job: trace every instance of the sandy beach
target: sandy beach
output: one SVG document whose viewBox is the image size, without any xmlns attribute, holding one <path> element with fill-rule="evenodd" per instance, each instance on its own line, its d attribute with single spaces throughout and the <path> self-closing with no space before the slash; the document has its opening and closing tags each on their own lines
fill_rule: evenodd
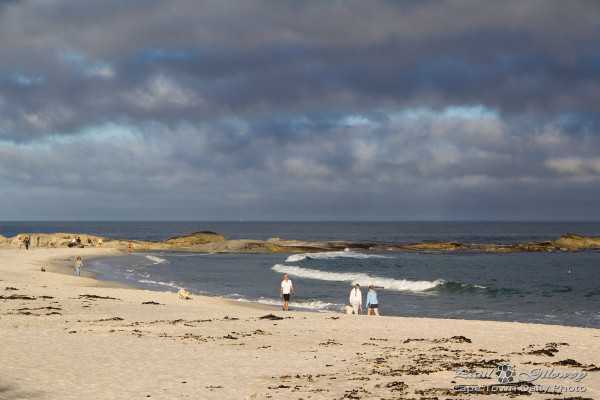
<svg viewBox="0 0 600 400">
<path fill-rule="evenodd" d="M 85 273 L 85 261 L 92 257 L 119 255 L 119 250 L 104 248 L 34 248 L 29 250 L 4 248 L 0 250 L 0 330 L 3 370 L 0 376 L 0 399 L 175 399 L 471 399 L 475 398 L 498 399 L 521 397 L 529 399 L 600 399 L 600 330 L 594 329 L 516 323 L 310 313 L 193 295 L 191 300 L 180 300 L 176 293 L 142 290 L 96 281 Z M 512 383 L 501 384 L 495 374 L 497 365 L 513 366 L 515 375 Z M 84 259 L 83 275 L 78 278 L 72 268 L 78 255 Z"/>
</svg>

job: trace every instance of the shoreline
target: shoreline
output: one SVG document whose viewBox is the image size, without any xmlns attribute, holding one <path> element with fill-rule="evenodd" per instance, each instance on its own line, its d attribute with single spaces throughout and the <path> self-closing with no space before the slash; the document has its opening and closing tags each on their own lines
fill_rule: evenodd
<svg viewBox="0 0 600 400">
<path fill-rule="evenodd" d="M 4 345 L 5 372 L 0 379 L 0 398 L 20 399 L 43 398 L 79 399 L 124 398 L 170 398 L 179 397 L 227 399 L 372 398 L 429 398 L 434 397 L 499 399 L 507 396 L 484 389 L 502 387 L 530 399 L 595 398 L 600 398 L 600 368 L 594 364 L 600 351 L 600 333 L 598 329 L 502 322 L 396 317 L 374 317 L 292 311 L 288 312 L 205 296 L 194 296 L 192 300 L 180 300 L 175 293 L 118 287 L 107 287 L 95 279 L 39 270 L 53 262 L 70 262 L 74 249 L 34 249 L 28 250 L 0 249 L 0 330 Z M 542 378 L 529 384 L 503 386 L 494 378 L 484 377 L 498 364 L 510 364 L 525 377 L 533 369 L 585 374 L 578 382 L 568 378 Z M 101 249 L 85 256 L 115 256 L 119 252 Z M 541 383 L 551 388 L 544 392 L 536 390 Z M 456 375 L 462 369 L 472 371 L 471 375 Z M 467 393 L 465 387 L 480 389 Z"/>
<path fill-rule="evenodd" d="M 511 318 L 503 319 L 489 319 L 477 317 L 471 318 L 463 318 L 460 316 L 427 316 L 423 318 L 447 320 L 445 319 L 455 320 L 520 323 L 540 325 L 544 325 L 549 327 L 558 326 L 578 328 L 586 328 L 599 329 L 597 326 L 580 324 L 569 324 L 568 321 L 557 322 L 553 321 L 541 321 L 530 318 L 522 319 Z M 110 275 L 107 274 L 105 279 L 98 278 L 97 274 L 86 271 L 86 276 L 97 280 L 99 286 L 131 288 L 137 290 L 164 291 L 176 293 L 179 288 L 190 290 L 189 287 L 170 285 L 165 284 L 157 288 L 156 285 L 131 282 L 126 282 L 110 279 Z M 218 299 L 231 302 L 234 304 L 243 304 L 260 308 L 278 310 L 282 307 L 276 304 L 272 301 L 264 301 L 252 300 L 242 297 L 233 299 L 228 297 L 228 294 L 217 295 L 209 294 L 199 294 L 192 292 L 191 296 L 200 296 Z M 294 311 L 325 314 L 330 315 L 341 315 L 346 314 L 344 307 L 345 303 L 339 304 L 341 309 L 324 309 L 304 307 L 299 303 L 293 301 L 292 307 Z M 93 257 L 93 259 L 116 258 L 125 258 L 129 253 L 121 250 L 115 254 L 99 257 Z M 132 253 L 142 257 L 146 254 L 152 254 L 154 251 L 146 250 L 140 250 Z M 394 315 L 386 314 L 387 317 L 396 318 L 408 318 L 415 317 L 415 315 Z M 71 274 L 72 268 L 67 266 L 65 268 L 67 274 Z M 162 252 L 168 253 L 175 250 L 163 250 Z"/>
</svg>

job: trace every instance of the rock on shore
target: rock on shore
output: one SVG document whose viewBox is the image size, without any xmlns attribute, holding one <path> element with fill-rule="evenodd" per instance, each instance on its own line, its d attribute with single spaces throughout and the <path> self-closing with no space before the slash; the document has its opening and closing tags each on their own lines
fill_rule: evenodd
<svg viewBox="0 0 600 400">
<path fill-rule="evenodd" d="M 204 231 L 167 239 L 161 242 L 153 241 L 114 239 L 84 234 L 61 233 L 47 234 L 20 234 L 10 239 L 0 235 L 0 245 L 17 247 L 19 236 L 23 241 L 26 237 L 30 237 L 30 247 L 55 248 L 67 247 L 75 240 L 79 237 L 84 247 L 89 247 L 87 239 L 91 239 L 91 246 L 96 247 L 100 238 L 103 240 L 102 247 L 122 249 L 126 249 L 131 242 L 134 250 L 184 250 L 199 244 L 222 241 L 227 241 L 226 237 L 217 233 Z"/>
</svg>

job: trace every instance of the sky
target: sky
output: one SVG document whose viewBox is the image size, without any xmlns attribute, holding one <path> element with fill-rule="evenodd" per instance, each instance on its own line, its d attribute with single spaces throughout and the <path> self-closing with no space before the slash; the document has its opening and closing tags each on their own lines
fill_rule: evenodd
<svg viewBox="0 0 600 400">
<path fill-rule="evenodd" d="M 408 221 L 423 220 L 600 220 L 600 1 L 499 1 L 235 0 L 0 0 L 0 220 L 186 220 L 190 221 L 253 220 L 353 220 Z"/>
</svg>

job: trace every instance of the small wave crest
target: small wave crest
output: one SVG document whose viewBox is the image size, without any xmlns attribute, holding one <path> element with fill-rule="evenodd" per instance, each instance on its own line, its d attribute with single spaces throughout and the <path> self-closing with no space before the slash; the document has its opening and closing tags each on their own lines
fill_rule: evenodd
<svg viewBox="0 0 600 400">
<path fill-rule="evenodd" d="M 295 298 L 292 303 L 294 308 L 299 308 L 318 311 L 321 312 L 333 312 L 331 311 L 339 312 L 343 307 L 343 305 L 335 303 L 332 303 L 315 300 L 297 301 Z M 254 300 L 250 300 L 245 298 L 240 297 L 235 299 L 236 301 L 257 303 L 265 305 L 281 307 L 282 302 L 281 299 L 268 298 L 262 297 L 258 299 Z"/>
<path fill-rule="evenodd" d="M 160 264 L 169 262 L 165 259 L 157 256 L 150 255 L 146 255 L 146 258 L 154 262 L 154 264 Z"/>
<path fill-rule="evenodd" d="M 362 253 L 347 249 L 343 251 L 330 252 L 310 253 L 294 254 L 289 256 L 286 260 L 286 262 L 299 262 L 308 259 L 324 260 L 344 257 L 345 258 L 367 259 L 376 258 L 388 258 L 390 257 L 379 255 Z"/>
<path fill-rule="evenodd" d="M 183 289 L 185 288 L 181 286 L 174 282 L 166 282 L 150 280 L 139 280 L 138 282 L 140 283 L 153 285 L 160 286 L 164 286 L 177 289 Z"/>
<path fill-rule="evenodd" d="M 371 284 L 388 290 L 412 292 L 423 292 L 434 288 L 445 283 L 443 280 L 427 281 L 411 281 L 403 279 L 401 280 L 390 278 L 371 276 L 365 273 L 351 272 L 340 273 L 336 272 L 329 272 L 279 264 L 277 264 L 270 269 L 280 273 L 286 273 L 290 275 L 305 278 L 329 281 L 346 281 L 354 284 L 358 283 L 362 286 L 367 286 Z"/>
<path fill-rule="evenodd" d="M 488 287 L 479 285 L 474 285 L 453 281 L 445 282 L 434 289 L 435 290 L 440 292 L 457 294 L 472 293 L 476 293 L 478 292 L 489 295 L 496 294 L 496 290 L 489 289 Z"/>
</svg>

